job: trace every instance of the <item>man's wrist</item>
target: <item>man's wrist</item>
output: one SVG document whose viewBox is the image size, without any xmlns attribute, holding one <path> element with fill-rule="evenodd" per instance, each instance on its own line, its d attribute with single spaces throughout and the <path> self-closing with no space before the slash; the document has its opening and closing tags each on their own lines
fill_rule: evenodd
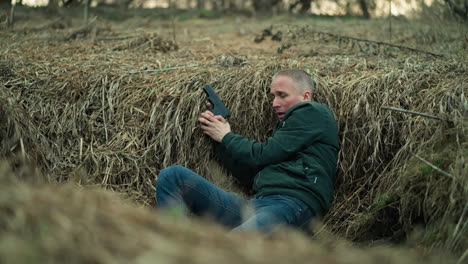
<svg viewBox="0 0 468 264">
<path fill-rule="evenodd" d="M 222 144 L 223 144 L 223 140 L 224 142 L 225 144 L 226 142 L 229 138 L 230 137 L 228 135 L 233 132 L 231 131 L 227 133 L 221 138 L 221 139 L 219 143 Z"/>
</svg>

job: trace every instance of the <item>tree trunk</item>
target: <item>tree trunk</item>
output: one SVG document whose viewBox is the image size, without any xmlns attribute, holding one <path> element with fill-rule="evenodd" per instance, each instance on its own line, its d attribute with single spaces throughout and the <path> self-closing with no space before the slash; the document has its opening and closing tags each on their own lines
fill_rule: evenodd
<svg viewBox="0 0 468 264">
<path fill-rule="evenodd" d="M 125 11 L 128 10 L 128 9 L 130 5 L 133 1 L 134 0 L 120 0 L 120 1 L 119 5 L 121 10 Z M 92 1 L 90 0 L 89 0 L 90 2 Z M 82 0 L 85 1 L 87 0 Z"/>
<path fill-rule="evenodd" d="M 0 29 L 2 29 L 2 28 L 1 24 L 4 23 L 8 28 L 10 21 L 10 13 L 11 7 L 12 5 L 11 0 L 0 0 Z"/>
<path fill-rule="evenodd" d="M 445 0 L 445 2 L 448 7 L 455 15 L 464 20 L 466 20 L 468 17 L 468 0 L 463 1 L 458 1 L 458 4 L 456 0 Z"/>
<path fill-rule="evenodd" d="M 215 11 L 219 11 L 220 9 L 220 0 L 211 0 L 212 5 L 212 9 Z"/>
<path fill-rule="evenodd" d="M 177 1 L 175 0 L 168 0 L 168 6 L 170 9 L 174 9 L 177 8 Z"/>
<path fill-rule="evenodd" d="M 363 15 L 364 18 L 369 19 L 370 17 L 370 13 L 369 13 L 367 4 L 366 0 L 359 0 L 359 4 L 361 8 Z"/>
<path fill-rule="evenodd" d="M 300 13 L 304 14 L 310 11 L 312 0 L 297 0 L 297 1 L 289 5 L 289 9 L 290 13 L 294 9 L 300 4 L 301 4 L 301 7 L 299 11 Z"/>
<path fill-rule="evenodd" d="M 204 9 L 205 5 L 205 1 L 203 0 L 197 0 L 197 9 Z"/>
<path fill-rule="evenodd" d="M 236 1 L 236 7 L 241 10 L 247 9 L 246 8 L 246 1 L 240 0 L 242 1 Z"/>
<path fill-rule="evenodd" d="M 253 0 L 253 5 L 256 12 L 267 13 L 271 12 L 273 7 L 282 1 L 280 0 Z"/>
<path fill-rule="evenodd" d="M 89 8 L 91 0 L 83 0 L 85 1 L 84 14 L 84 24 L 87 24 L 88 23 L 89 15 Z"/>
<path fill-rule="evenodd" d="M 49 0 L 49 2 L 47 8 L 47 12 L 53 14 L 57 14 L 58 12 L 58 0 Z"/>
<path fill-rule="evenodd" d="M 311 7 L 312 0 L 302 0 L 300 1 L 302 5 L 300 11 L 300 13 L 306 14 L 304 13 L 310 12 L 308 11 L 312 8 Z"/>
<path fill-rule="evenodd" d="M 222 9 L 224 10 L 228 10 L 232 9 L 233 5 L 232 0 L 222 0 Z"/>
<path fill-rule="evenodd" d="M 10 12 L 8 16 L 8 27 L 12 28 L 15 22 L 15 10 L 16 4 L 12 4 L 10 1 L 10 8 L 9 12 Z"/>
<path fill-rule="evenodd" d="M 2 11 L 4 6 L 6 8 L 3 10 L 10 10 L 10 9 L 12 5 L 12 1 L 10 0 L 0 0 L 0 7 L 2 7 Z"/>
<path fill-rule="evenodd" d="M 351 3 L 348 1 L 347 0 L 345 7 L 345 13 L 347 16 L 352 14 L 351 9 Z"/>
</svg>

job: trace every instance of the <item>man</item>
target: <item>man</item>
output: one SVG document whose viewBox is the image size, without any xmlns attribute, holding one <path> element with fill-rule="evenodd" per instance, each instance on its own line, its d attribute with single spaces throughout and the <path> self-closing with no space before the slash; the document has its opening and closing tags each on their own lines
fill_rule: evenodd
<svg viewBox="0 0 468 264">
<path fill-rule="evenodd" d="M 218 222 L 236 231 L 249 230 L 256 230 L 269 233 L 282 224 L 300 228 L 307 227 L 313 217 L 323 214 L 329 207 L 331 202 L 339 145 L 336 124 L 332 111 L 324 105 L 311 101 L 311 96 L 315 88 L 315 83 L 305 71 L 298 69 L 281 70 L 273 77 L 271 85 L 272 106 L 279 119 L 272 136 L 264 142 L 254 142 L 231 132 L 230 125 L 223 117 L 213 115 L 210 111 L 206 111 L 199 116 L 202 131 L 216 142 L 215 149 L 217 156 L 239 181 L 251 187 L 255 196 L 246 200 L 235 194 L 223 190 L 183 166 L 172 166 L 162 170 L 158 177 L 156 188 L 156 197 L 159 207 L 181 206 L 197 215 L 210 215 Z"/>
</svg>

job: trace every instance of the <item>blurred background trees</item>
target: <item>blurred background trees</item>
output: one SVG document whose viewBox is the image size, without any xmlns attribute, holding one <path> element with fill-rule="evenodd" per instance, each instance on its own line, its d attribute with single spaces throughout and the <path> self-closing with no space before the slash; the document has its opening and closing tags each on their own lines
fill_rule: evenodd
<svg viewBox="0 0 468 264">
<path fill-rule="evenodd" d="M 233 13 L 238 12 L 254 14 L 285 13 L 287 12 L 302 15 L 308 15 L 312 14 L 321 15 L 339 15 L 360 16 L 367 18 L 381 16 L 388 16 L 391 10 L 393 15 L 399 15 L 406 11 L 437 9 L 438 14 L 442 14 L 446 17 L 452 17 L 466 22 L 468 19 L 468 0 L 244 0 L 135 0 L 0 0 L 0 6 L 4 16 L 14 2 L 16 6 L 23 5 L 46 5 L 48 12 L 57 12 L 58 8 L 84 7 L 88 1 L 90 7 L 105 6 L 109 6 L 118 7 L 124 10 L 135 7 L 154 8 L 192 9 L 226 13 Z"/>
<path fill-rule="evenodd" d="M 468 18 L 468 0 L 445 0 L 446 5 L 449 9 L 449 10 L 453 12 L 454 15 L 460 17 L 458 18 L 465 20 L 465 22 Z"/>
</svg>

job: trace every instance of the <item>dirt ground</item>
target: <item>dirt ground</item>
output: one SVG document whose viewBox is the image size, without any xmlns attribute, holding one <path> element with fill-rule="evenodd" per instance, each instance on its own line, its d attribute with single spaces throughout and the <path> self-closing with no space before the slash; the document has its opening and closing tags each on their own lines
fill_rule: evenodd
<svg viewBox="0 0 468 264">
<path fill-rule="evenodd" d="M 249 17 L 232 15 L 213 19 L 205 19 L 194 17 L 188 18 L 176 15 L 174 19 L 158 20 L 158 16 L 152 17 L 131 17 L 122 21 L 107 20 L 98 16 L 91 16 L 91 29 L 84 34 L 79 33 L 83 21 L 76 12 L 71 18 L 63 19 L 47 15 L 40 11 L 32 12 L 28 14 L 19 13 L 13 30 L 4 30 L 0 32 L 4 52 L 13 55 L 39 61 L 47 59 L 44 55 L 71 56 L 78 63 L 85 62 L 89 56 L 98 56 L 110 63 L 114 61 L 119 63 L 125 60 L 125 69 L 136 70 L 157 65 L 158 67 L 185 66 L 210 62 L 221 55 L 244 56 L 250 62 L 261 60 L 286 59 L 301 60 L 327 59 L 331 57 L 351 55 L 369 59 L 377 59 L 376 55 L 357 48 L 344 47 L 335 41 L 314 37 L 311 32 L 323 32 L 373 41 L 384 42 L 453 57 L 466 58 L 466 25 L 426 20 L 412 21 L 400 17 L 393 18 L 390 23 L 388 18 L 366 20 L 350 17 L 293 17 L 282 15 L 267 17 Z M 144 47 L 134 48 L 130 52 L 109 51 L 112 47 L 149 34 L 156 34 L 167 40 L 175 40 L 180 48 L 176 51 L 164 54 L 160 52 L 149 52 Z M 280 31 L 282 35 L 282 41 L 272 41 L 271 36 L 267 36 L 259 43 L 254 42 L 255 37 L 262 34 L 263 30 L 269 28 L 274 35 Z M 287 40 L 298 46 L 290 52 L 278 53 L 278 49 Z M 306 34 L 293 39 L 289 33 L 305 27 L 310 31 Z M 404 56 L 409 54 L 404 52 L 396 52 L 393 56 Z M 133 55 L 147 54 L 139 57 L 136 62 Z"/>
</svg>

